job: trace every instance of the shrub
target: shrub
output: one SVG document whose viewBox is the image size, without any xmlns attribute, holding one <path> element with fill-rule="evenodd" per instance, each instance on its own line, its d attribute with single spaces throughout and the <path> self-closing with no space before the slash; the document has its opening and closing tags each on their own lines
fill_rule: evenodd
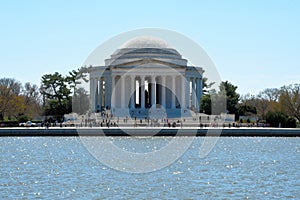
<svg viewBox="0 0 300 200">
<path fill-rule="evenodd" d="M 29 121 L 29 117 L 25 115 L 21 115 L 20 117 L 19 115 L 17 119 L 19 123 L 25 122 Z"/>
<path fill-rule="evenodd" d="M 278 127 L 280 126 L 284 128 L 296 128 L 296 120 L 293 118 L 288 116 L 281 112 L 268 112 L 266 116 L 266 121 L 273 127 Z"/>
<path fill-rule="evenodd" d="M 296 128 L 297 126 L 296 120 L 294 118 L 290 117 L 289 117 L 286 122 L 286 127 L 289 128 Z"/>
</svg>

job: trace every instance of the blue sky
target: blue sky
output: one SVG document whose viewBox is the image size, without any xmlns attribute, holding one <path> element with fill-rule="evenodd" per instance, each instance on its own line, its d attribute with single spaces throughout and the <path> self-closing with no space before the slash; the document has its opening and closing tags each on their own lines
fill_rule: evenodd
<svg viewBox="0 0 300 200">
<path fill-rule="evenodd" d="M 5 77 L 15 78 L 23 83 L 32 82 L 39 85 L 41 76 L 47 73 L 59 72 L 65 74 L 70 70 L 78 68 L 95 48 L 103 42 L 120 33 L 141 28 L 160 28 L 176 31 L 190 38 L 196 42 L 204 49 L 214 62 L 223 80 L 228 80 L 238 86 L 238 92 L 242 94 L 250 93 L 256 94 L 265 88 L 275 87 L 300 82 L 300 1 L 295 0 L 235 1 L 183 1 L 179 3 L 172 1 L 77 1 L 37 1 L 2 1 L 0 8 L 0 78 Z"/>
</svg>

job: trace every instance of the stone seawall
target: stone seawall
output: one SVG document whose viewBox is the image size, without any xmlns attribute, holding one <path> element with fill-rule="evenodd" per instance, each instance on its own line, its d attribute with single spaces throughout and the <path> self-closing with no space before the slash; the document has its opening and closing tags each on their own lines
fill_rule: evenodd
<svg viewBox="0 0 300 200">
<path fill-rule="evenodd" d="M 300 129 L 269 128 L 227 128 L 223 129 L 213 128 L 194 129 L 190 128 L 186 128 L 181 129 L 175 128 L 165 128 L 161 129 L 151 128 L 107 128 L 103 129 L 97 128 L 82 128 L 78 129 L 74 128 L 52 128 L 48 129 L 36 128 L 0 128 L 0 137 L 24 137 L 57 136 L 177 136 L 210 136 L 233 137 L 300 137 Z"/>
</svg>

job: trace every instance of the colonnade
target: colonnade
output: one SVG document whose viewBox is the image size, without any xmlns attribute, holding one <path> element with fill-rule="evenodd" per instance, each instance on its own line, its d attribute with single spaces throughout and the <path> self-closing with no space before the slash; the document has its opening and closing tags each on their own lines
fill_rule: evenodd
<svg viewBox="0 0 300 200">
<path fill-rule="evenodd" d="M 200 106 L 199 106 L 202 93 L 202 78 L 190 76 L 186 77 L 177 75 L 132 75 L 115 75 L 90 79 L 90 90 L 92 110 L 99 111 L 102 107 L 106 107 L 118 109 L 148 109 L 152 107 L 163 107 L 169 109 L 192 109 L 199 112 Z"/>
<path fill-rule="evenodd" d="M 109 77 L 101 77 L 99 78 L 90 78 L 90 87 L 91 103 L 91 107 L 93 111 L 100 111 L 102 107 L 106 108 L 110 108 L 111 106 L 111 89 L 112 87 L 110 83 L 111 82 L 111 78 Z"/>
</svg>

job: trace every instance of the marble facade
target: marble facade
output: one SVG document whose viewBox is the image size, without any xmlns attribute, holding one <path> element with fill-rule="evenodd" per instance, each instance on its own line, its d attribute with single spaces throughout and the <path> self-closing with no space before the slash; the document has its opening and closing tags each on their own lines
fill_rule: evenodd
<svg viewBox="0 0 300 200">
<path fill-rule="evenodd" d="M 92 112 L 98 112 L 104 109 L 110 109 L 115 116 L 127 116 L 128 113 L 135 116 L 140 115 L 146 116 L 149 115 L 149 110 L 163 109 L 168 113 L 175 114 L 181 111 L 191 111 L 196 113 L 200 111 L 200 101 L 202 94 L 202 75 L 204 71 L 201 67 L 188 66 L 186 61 L 178 52 L 163 41 L 159 39 L 150 37 L 139 37 L 131 40 L 126 43 L 119 49 L 111 55 L 111 57 L 105 60 L 105 66 L 100 66 L 92 67 L 90 71 L 90 103 Z"/>
</svg>

